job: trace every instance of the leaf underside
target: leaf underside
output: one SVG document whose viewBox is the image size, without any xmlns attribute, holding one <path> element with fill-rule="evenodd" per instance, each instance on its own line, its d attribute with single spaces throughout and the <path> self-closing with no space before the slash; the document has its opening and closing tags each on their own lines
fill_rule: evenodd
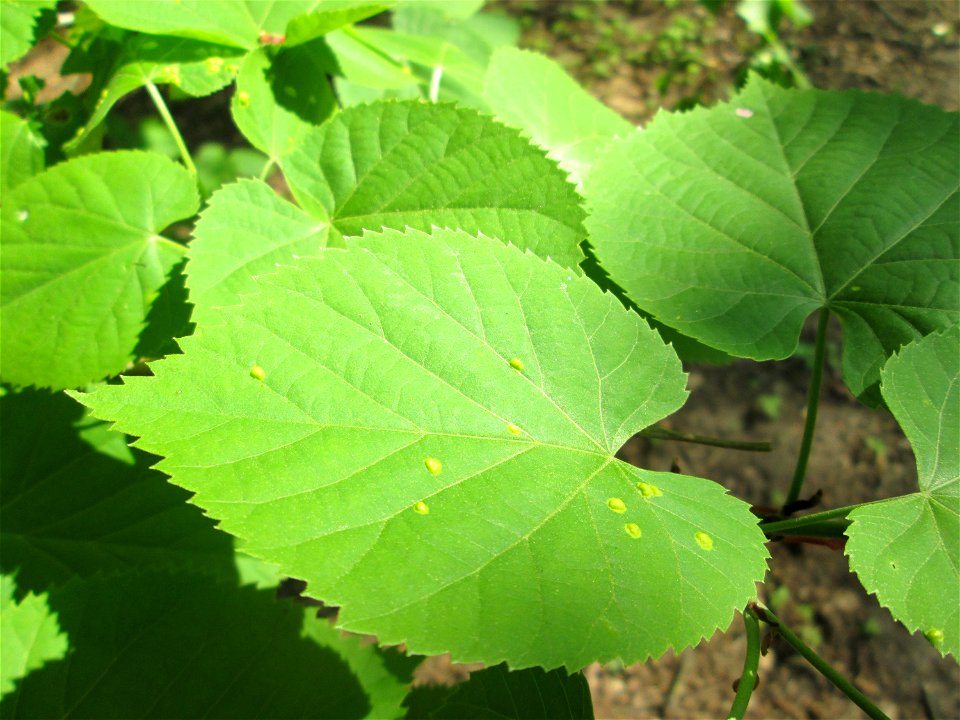
<svg viewBox="0 0 960 720">
<path fill-rule="evenodd" d="M 181 342 L 185 353 L 151 365 L 155 378 L 131 378 L 82 397 L 96 415 L 141 438 L 138 445 L 165 458 L 160 464 L 224 530 L 243 538 L 245 550 L 308 582 L 310 595 L 341 607 L 340 625 L 425 654 L 452 651 L 456 660 L 578 668 L 593 660 L 620 656 L 629 662 L 693 643 L 729 622 L 734 611 L 752 597 L 765 568 L 764 538 L 747 506 L 707 480 L 637 469 L 613 458 L 628 437 L 675 410 L 685 401 L 685 378 L 675 354 L 645 322 L 580 275 L 495 240 L 439 229 L 431 236 L 411 230 L 368 235 L 258 278 L 258 292 L 218 311 L 218 321 Z"/>
</svg>

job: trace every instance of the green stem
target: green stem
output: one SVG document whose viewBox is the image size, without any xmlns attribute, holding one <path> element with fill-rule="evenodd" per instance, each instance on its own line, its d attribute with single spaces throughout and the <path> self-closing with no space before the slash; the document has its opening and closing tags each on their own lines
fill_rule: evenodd
<svg viewBox="0 0 960 720">
<path fill-rule="evenodd" d="M 640 432 L 642 436 L 655 439 L 671 440 L 694 443 L 710 446 L 749 451 L 768 452 L 772 450 L 771 443 L 763 441 L 751 441 L 729 440 L 683 432 L 679 432 L 656 426 L 651 426 Z"/>
<path fill-rule="evenodd" d="M 770 46 L 773 48 L 778 60 L 784 64 L 788 68 L 792 75 L 796 88 L 801 89 L 809 89 L 813 87 L 809 79 L 803 70 L 794 61 L 792 55 L 776 34 L 772 32 L 767 32 L 764 37 Z"/>
<path fill-rule="evenodd" d="M 169 111 L 165 102 L 156 86 L 151 82 L 147 80 L 145 86 L 159 114 L 173 137 L 185 166 L 192 175 L 196 177 L 197 171 L 185 143 L 173 118 Z"/>
<path fill-rule="evenodd" d="M 836 518 L 845 518 L 849 512 L 866 504 L 846 506 L 799 517 L 795 517 L 761 524 L 761 528 L 767 535 L 779 534 L 803 530 L 810 526 L 817 525 L 824 521 Z"/>
<path fill-rule="evenodd" d="M 260 173 L 259 178 L 260 180 L 265 182 L 269 176 L 271 172 L 275 166 L 275 162 L 273 158 L 268 158 L 264 165 L 264 166 Z"/>
<path fill-rule="evenodd" d="M 757 684 L 760 653 L 760 640 L 759 623 L 755 613 L 750 609 L 743 611 L 743 618 L 746 631 L 747 646 L 743 670 L 740 677 L 734 701 L 728 716 L 728 720 L 742 720 L 745 714 L 752 694 Z"/>
<path fill-rule="evenodd" d="M 767 608 L 757 603 L 753 603 L 750 608 L 760 619 L 774 627 L 784 639 L 790 645 L 819 672 L 845 694 L 873 720 L 889 720 L 889 718 L 859 690 L 807 645 Z"/>
<path fill-rule="evenodd" d="M 808 395 L 807 412 L 802 440 L 793 478 L 784 505 L 789 506 L 798 499 L 803 483 L 808 462 L 814 434 L 819 402 L 826 348 L 826 341 L 829 312 L 828 308 L 822 308 L 820 312 L 817 329 L 813 368 Z"/>
</svg>

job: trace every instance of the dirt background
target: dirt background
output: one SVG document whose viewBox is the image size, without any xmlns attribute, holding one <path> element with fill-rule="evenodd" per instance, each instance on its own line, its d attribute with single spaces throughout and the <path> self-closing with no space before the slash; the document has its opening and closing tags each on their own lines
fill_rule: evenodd
<svg viewBox="0 0 960 720">
<path fill-rule="evenodd" d="M 638 125 L 651 118 L 659 107 L 681 108 L 693 101 L 709 102 L 725 98 L 762 47 L 758 37 L 748 32 L 729 4 L 715 17 L 696 2 L 608 2 L 584 11 L 585 2 L 506 2 L 509 11 L 525 19 L 521 45 L 551 54 L 599 98 Z M 960 718 L 960 667 L 951 659 L 944 660 L 920 635 L 911 635 L 861 587 L 841 551 L 820 546 L 772 544 L 768 576 L 760 596 L 799 634 L 892 718 Z M 761 454 L 634 438 L 620 454 L 631 463 L 658 471 L 677 465 L 682 472 L 716 480 L 749 503 L 777 506 L 789 485 L 804 422 L 809 366 L 802 358 L 778 363 L 736 362 L 726 367 L 689 367 L 691 398 L 666 424 L 674 429 L 718 437 L 773 441 L 773 452 Z M 807 0 L 815 21 L 804 30 L 785 26 L 781 36 L 816 88 L 895 91 L 955 111 L 960 105 L 960 7 L 954 0 Z M 823 509 L 915 491 L 916 463 L 907 441 L 889 412 L 868 410 L 849 395 L 840 378 L 838 358 L 840 335 L 836 327 L 804 494 L 823 489 Z M 736 617 L 728 632 L 676 655 L 632 666 L 594 664 L 586 669 L 597 718 L 720 718 L 729 711 L 746 648 L 742 622 Z M 867 716 L 780 639 L 761 660 L 760 683 L 749 705 L 748 718 L 859 718 Z M 466 671 L 435 660 L 420 670 L 421 681 L 443 681 L 466 676 Z M 801 354 L 812 355 L 812 332 L 806 332 Z"/>
</svg>

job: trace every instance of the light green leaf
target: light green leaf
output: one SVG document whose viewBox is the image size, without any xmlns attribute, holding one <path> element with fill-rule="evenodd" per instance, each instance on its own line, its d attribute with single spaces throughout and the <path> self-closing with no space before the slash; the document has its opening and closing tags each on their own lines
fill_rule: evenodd
<svg viewBox="0 0 960 720">
<path fill-rule="evenodd" d="M 44 148 L 45 142 L 42 137 L 32 129 L 28 123 L 15 115 L 5 111 L 0 111 L 0 197 L 5 196 L 10 189 L 42 171 L 44 167 Z"/>
<path fill-rule="evenodd" d="M 304 72 L 304 68 L 310 68 L 310 55 L 304 49 L 310 46 L 301 46 L 292 50 L 300 60 L 307 59 L 308 63 L 273 63 L 267 50 L 263 49 L 252 52 L 244 62 L 237 80 L 237 89 L 231 101 L 231 112 L 237 126 L 253 146 L 265 153 L 275 162 L 293 151 L 314 124 L 320 122 L 335 111 L 335 100 L 322 65 L 313 65 L 312 72 Z"/>
<path fill-rule="evenodd" d="M 398 90 L 418 85 L 419 79 L 413 75 L 409 67 L 387 57 L 375 47 L 359 39 L 355 32 L 347 33 L 341 30 L 327 34 L 324 39 L 335 54 L 340 75 L 352 83 L 366 87 L 387 90 Z"/>
<path fill-rule="evenodd" d="M 243 539 L 243 549 L 308 582 L 308 594 L 339 607 L 342 628 L 377 635 L 383 644 L 404 643 L 414 653 L 452 652 L 456 660 L 578 668 L 593 660 L 621 656 L 628 662 L 697 642 L 731 620 L 734 611 L 752 597 L 765 569 L 764 538 L 747 506 L 707 480 L 634 468 L 613 457 L 629 436 L 674 411 L 685 400 L 685 377 L 675 354 L 644 321 L 584 277 L 498 241 L 439 229 L 431 236 L 411 230 L 365 235 L 346 250 L 330 249 L 258 279 L 259 292 L 218 313 L 219 322 L 182 341 L 184 353 L 150 365 L 156 377 L 131 378 L 82 398 L 96 413 L 139 437 L 138 445 L 165 457 L 158 467 L 172 476 L 223 529 Z"/>
<path fill-rule="evenodd" d="M 56 8 L 57 0 L 1 0 L 0 5 L 0 67 L 6 70 L 8 64 L 19 59 L 29 51 L 34 43 L 34 31 L 37 18 L 44 9 Z"/>
<path fill-rule="evenodd" d="M 289 23 L 286 30 L 285 47 L 290 47 L 308 42 L 340 28 L 386 11 L 392 6 L 392 2 L 368 2 L 364 0 L 325 0 L 318 9 L 308 14 L 293 18 Z"/>
<path fill-rule="evenodd" d="M 329 219 L 336 235 L 353 236 L 384 227 L 402 229 L 407 226 L 428 232 L 432 226 L 457 228 L 513 242 L 568 267 L 576 267 L 584 257 L 578 245 L 583 239 L 582 214 L 574 188 L 565 181 L 563 172 L 515 132 L 469 109 L 411 101 L 385 102 L 345 110 L 323 126 L 311 131 L 295 151 L 282 159 L 281 166 L 295 198 L 305 210 Z"/>
<path fill-rule="evenodd" d="M 730 354 L 757 359 L 784 358 L 795 352 L 803 321 L 817 308 L 828 307 L 839 316 L 844 328 L 844 378 L 858 396 L 879 381 L 879 369 L 893 349 L 958 319 L 958 229 L 960 225 L 958 115 L 899 97 L 847 92 L 785 90 L 754 77 L 744 91 L 729 103 L 676 115 L 660 114 L 649 127 L 607 152 L 583 189 L 592 213 L 586 225 L 601 264 L 639 306 L 667 325 Z"/>
<path fill-rule="evenodd" d="M 921 630 L 941 654 L 960 656 L 960 606 L 955 602 L 960 590 L 960 411 L 960 329 L 956 326 L 939 334 L 930 335 L 907 346 L 889 360 L 882 373 L 882 395 L 907 436 L 917 458 L 919 493 L 861 506 L 847 516 L 851 521 L 846 549 L 852 567 L 868 591 L 873 593 L 910 631 Z"/>
<path fill-rule="evenodd" d="M 318 0 L 90 0 L 86 3 L 102 18 L 112 25 L 149 34 L 170 35 L 232 46 L 250 50 L 258 47 L 262 33 L 282 36 L 290 19 L 311 11 L 322 3 Z"/>
<path fill-rule="evenodd" d="M 190 300 L 194 305 L 193 320 L 201 323 L 215 312 L 217 307 L 240 304 L 242 296 L 256 292 L 255 276 L 275 271 L 279 264 L 294 264 L 299 256 L 315 255 L 326 245 L 329 226 L 327 222 L 319 221 L 281 198 L 266 184 L 258 180 L 245 180 L 225 187 L 213 195 L 207 208 L 201 215 L 190 246 L 188 267 Z"/>
<path fill-rule="evenodd" d="M 385 713 L 376 718 L 400 718 L 399 700 L 410 673 L 387 662 L 373 665 L 380 651 L 370 644 L 360 648 L 360 638 L 349 638 L 330 632 L 311 610 L 289 602 L 277 602 L 273 591 L 219 584 L 202 575 L 144 574 L 74 581 L 49 591 L 49 603 L 70 639 L 70 659 L 48 664 L 24 678 L 0 705 L 0 715 L 11 718 L 64 717 L 263 718 L 327 718 L 339 720 L 370 717 L 374 704 Z M 366 656 L 374 671 L 365 676 L 354 672 L 344 656 Z"/>
<path fill-rule="evenodd" d="M 5 696 L 14 689 L 16 682 L 32 671 L 51 661 L 57 660 L 65 656 L 67 649 L 67 639 L 59 630 L 56 615 L 50 612 L 46 595 L 26 594 L 18 603 L 15 598 L 16 582 L 12 576 L 4 574 L 0 579 L 0 635 L 4 639 L 0 646 L 0 697 Z"/>
<path fill-rule="evenodd" d="M 1 210 L 3 242 L 0 252 L 0 316 L 2 320 L 2 379 L 13 384 L 57 388 L 76 387 L 120 372 L 131 359 L 153 301 L 186 249 L 157 234 L 171 223 L 194 214 L 198 204 L 194 181 L 184 168 L 161 156 L 142 152 L 118 152 L 84 156 L 55 166 L 19 185 L 7 194 Z"/>
<path fill-rule="evenodd" d="M 16 572 L 20 588 L 41 591 L 79 575 L 155 568 L 186 569 L 234 578 L 231 540 L 197 509 L 187 504 L 190 494 L 168 483 L 161 474 L 149 468 L 156 459 L 127 447 L 127 437 L 84 415 L 82 407 L 64 395 L 29 391 L 0 398 L 4 427 L 0 442 L 0 564 L 5 572 Z"/>
<path fill-rule="evenodd" d="M 629 122 L 591 96 L 554 61 L 540 54 L 511 48 L 501 48 L 495 52 L 486 73 L 485 98 L 500 120 L 525 132 L 569 173 L 572 182 L 579 184 L 605 148 L 617 137 L 630 137 L 636 130 Z"/>
<path fill-rule="evenodd" d="M 135 34 L 125 39 L 122 59 L 102 90 L 92 114 L 77 136 L 64 147 L 68 151 L 79 146 L 104 119 L 115 104 L 128 94 L 150 83 L 173 85 L 189 95 L 196 97 L 208 95 L 221 89 L 232 82 L 239 68 L 242 51 L 232 47 L 186 39 Z"/>
</svg>

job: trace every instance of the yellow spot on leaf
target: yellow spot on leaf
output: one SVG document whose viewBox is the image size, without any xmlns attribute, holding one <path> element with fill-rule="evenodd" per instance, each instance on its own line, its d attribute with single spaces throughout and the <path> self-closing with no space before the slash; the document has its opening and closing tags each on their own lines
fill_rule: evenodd
<svg viewBox="0 0 960 720">
<path fill-rule="evenodd" d="M 510 366 L 516 370 L 520 371 L 524 371 L 524 365 L 523 361 L 519 358 L 514 357 L 509 362 Z"/>
<path fill-rule="evenodd" d="M 935 628 L 930 628 L 924 632 L 924 635 L 929 642 L 935 647 L 939 647 L 944 641 L 944 633 L 941 629 Z"/>
<path fill-rule="evenodd" d="M 695 532 L 695 539 L 699 546 L 704 550 L 709 551 L 713 549 L 713 540 L 709 535 L 701 531 Z"/>
<path fill-rule="evenodd" d="M 210 74 L 217 74 L 223 69 L 224 63 L 224 59 L 219 57 L 210 57 L 204 61 L 206 69 Z"/>
<path fill-rule="evenodd" d="M 266 374 L 264 369 L 260 366 L 255 364 L 251 367 L 250 372 L 250 376 L 255 379 L 259 381 L 264 380 Z"/>
<path fill-rule="evenodd" d="M 507 427 L 508 432 L 514 435 L 520 435 L 522 432 L 521 428 L 514 424 L 509 424 Z"/>
<path fill-rule="evenodd" d="M 249 92 L 245 91 L 240 91 L 237 96 L 239 105 L 244 108 L 249 106 L 251 102 L 251 98 Z"/>
<path fill-rule="evenodd" d="M 429 514 L 430 511 L 428 505 L 423 501 L 419 501 L 413 506 L 413 510 L 417 513 L 423 515 Z"/>
<path fill-rule="evenodd" d="M 631 537 L 635 539 L 639 539 L 641 537 L 642 533 L 640 526 L 635 523 L 626 523 L 624 526 L 626 533 Z"/>
<path fill-rule="evenodd" d="M 644 482 L 638 482 L 636 487 L 644 497 L 657 497 L 662 496 L 662 491 L 657 486 Z"/>
<path fill-rule="evenodd" d="M 432 457 L 428 457 L 424 460 L 424 464 L 430 473 L 435 476 L 440 474 L 442 470 L 442 465 L 441 461 Z"/>
<path fill-rule="evenodd" d="M 622 513 L 626 511 L 626 506 L 624 502 L 619 498 L 610 498 L 607 502 L 608 507 L 613 511 L 618 513 Z"/>
</svg>

